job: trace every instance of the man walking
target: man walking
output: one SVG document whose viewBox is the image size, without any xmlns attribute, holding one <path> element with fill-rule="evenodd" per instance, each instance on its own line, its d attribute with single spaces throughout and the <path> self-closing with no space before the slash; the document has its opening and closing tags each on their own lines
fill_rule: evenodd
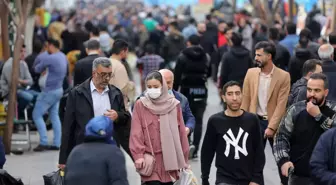
<svg viewBox="0 0 336 185">
<path fill-rule="evenodd" d="M 86 52 L 88 56 L 82 59 L 77 62 L 76 63 L 74 71 L 74 86 L 78 85 L 82 83 L 86 80 L 92 76 L 92 65 L 94 60 L 100 56 L 100 46 L 99 41 L 92 39 L 87 42 Z"/>
<path fill-rule="evenodd" d="M 282 117 L 285 112 L 290 88 L 290 77 L 288 73 L 275 66 L 273 63 L 274 58 L 276 54 L 276 49 L 274 44 L 266 41 L 261 41 L 255 47 L 255 60 L 258 67 L 249 69 L 245 77 L 243 88 L 243 99 L 241 108 L 246 111 L 257 114 L 260 120 L 261 131 L 264 138 L 264 146 L 266 146 L 266 141 L 269 140 L 270 145 L 273 146 L 273 138 L 278 128 L 279 123 Z M 282 179 L 282 184 L 287 184 L 286 179 Z"/>
<path fill-rule="evenodd" d="M 193 145 L 195 146 L 195 152 L 192 154 L 193 158 L 197 158 L 197 155 L 202 134 L 203 115 L 206 108 L 208 92 L 207 85 L 208 59 L 207 55 L 203 49 L 200 45 L 200 37 L 196 35 L 189 36 L 189 41 L 187 42 L 188 48 L 182 51 L 182 54 L 178 57 L 176 67 L 174 71 L 174 90 L 180 90 L 181 93 L 186 96 L 190 104 L 190 107 L 193 114 L 195 116 L 196 122 L 194 133 Z"/>
<path fill-rule="evenodd" d="M 63 123 L 62 142 L 59 160 L 60 168 L 64 168 L 67 158 L 74 147 L 84 142 L 84 138 L 85 126 L 89 120 L 96 116 L 104 115 L 110 118 L 114 123 L 115 132 L 114 133 L 114 138 L 118 144 L 120 143 L 122 138 L 118 137 L 118 133 L 123 132 L 124 126 L 130 118 L 130 114 L 125 109 L 123 98 L 121 91 L 113 85 L 109 85 L 109 82 L 112 76 L 112 65 L 109 58 L 101 57 L 94 60 L 92 68 L 92 78 L 88 79 L 83 83 L 76 87 L 71 91 L 67 100 L 67 104 L 64 125 Z M 123 146 L 125 151 L 130 155 L 129 148 Z"/>
<path fill-rule="evenodd" d="M 221 68 L 220 83 L 220 87 L 222 87 L 229 81 L 236 81 L 242 84 L 244 81 L 245 76 L 249 68 L 251 68 L 253 64 L 250 51 L 242 45 L 243 39 L 241 35 L 241 34 L 233 32 L 231 41 L 233 45 L 228 52 L 224 54 L 221 61 L 222 63 Z"/>
<path fill-rule="evenodd" d="M 186 127 L 186 133 L 187 133 L 189 137 L 190 135 L 193 131 L 195 127 L 195 118 L 192 113 L 190 108 L 189 105 L 188 99 L 182 94 L 181 93 L 174 90 L 173 91 L 174 79 L 174 75 L 170 70 L 166 69 L 163 69 L 159 71 L 165 79 L 166 82 L 168 87 L 169 94 L 174 95 L 177 100 L 179 100 L 182 108 L 183 119 Z M 195 146 L 191 145 L 189 150 L 191 151 L 189 153 L 190 159 L 195 150 Z"/>
<path fill-rule="evenodd" d="M 63 82 L 66 76 L 68 63 L 66 57 L 60 50 L 60 45 L 58 41 L 53 39 L 49 39 L 48 41 L 47 55 L 40 55 L 35 62 L 35 73 L 41 73 L 47 70 L 47 74 L 46 81 L 41 93 L 38 96 L 34 108 L 32 115 L 35 124 L 39 133 L 40 138 L 40 142 L 38 146 L 33 151 L 39 152 L 50 149 L 51 150 L 59 150 L 61 143 L 61 124 L 59 114 L 59 107 L 60 101 L 63 95 Z M 47 112 L 52 124 L 54 135 L 53 145 L 51 146 L 48 145 L 48 140 L 46 126 L 43 116 Z"/>
<path fill-rule="evenodd" d="M 282 120 L 279 127 L 273 147 L 275 159 L 279 167 L 281 167 L 281 173 L 288 178 L 290 169 L 294 167 L 294 173 L 290 175 L 288 185 L 314 185 L 310 175 L 309 161 L 311 157 L 314 148 L 318 140 L 324 131 L 336 125 L 336 105 L 334 102 L 327 100 L 328 91 L 328 81 L 326 76 L 321 73 L 317 73 L 310 76 L 307 85 L 307 100 L 296 103 L 290 107 Z"/>
<path fill-rule="evenodd" d="M 295 83 L 293 85 L 291 89 L 290 94 L 288 100 L 288 107 L 295 103 L 299 102 L 300 101 L 306 100 L 307 96 L 307 82 L 311 75 L 315 73 L 322 73 L 322 62 L 316 59 L 312 59 L 307 61 L 306 61 L 303 66 L 302 71 L 303 77 Z"/>
<path fill-rule="evenodd" d="M 210 117 L 208 123 L 207 128 L 202 147 L 201 154 L 201 160 L 202 182 L 203 185 L 210 185 L 208 180 L 211 166 L 215 153 L 216 155 L 216 166 L 217 170 L 216 177 L 216 185 L 231 185 L 235 184 L 244 185 L 263 185 L 263 170 L 265 162 L 264 146 L 260 128 L 259 120 L 257 116 L 240 109 L 242 98 L 242 94 L 240 84 L 234 81 L 230 81 L 225 84 L 223 88 L 223 93 L 222 97 L 227 106 L 226 110 L 218 113 Z"/>
<path fill-rule="evenodd" d="M 128 54 L 129 49 L 129 45 L 126 41 L 122 40 L 115 40 L 112 50 L 112 55 L 110 58 L 113 67 L 112 68 L 112 76 L 110 82 L 110 84 L 115 86 L 120 89 L 124 97 L 125 106 L 127 111 L 129 108 L 129 104 L 132 103 L 135 95 L 135 88 L 134 84 L 130 82 L 128 74 L 125 66 L 122 62 L 122 60 L 126 59 Z"/>
</svg>

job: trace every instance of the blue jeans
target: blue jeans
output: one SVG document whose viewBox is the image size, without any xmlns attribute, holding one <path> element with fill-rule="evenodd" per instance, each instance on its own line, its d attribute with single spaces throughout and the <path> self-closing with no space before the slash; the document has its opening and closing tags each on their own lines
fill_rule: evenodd
<svg viewBox="0 0 336 185">
<path fill-rule="evenodd" d="M 59 116 L 59 109 L 60 99 L 62 98 L 63 94 L 63 88 L 47 92 L 42 92 L 38 95 L 33 112 L 32 116 L 35 124 L 39 133 L 40 139 L 40 145 L 46 146 L 48 145 L 48 141 L 46 125 L 43 118 L 43 116 L 48 110 L 48 116 L 52 124 L 54 135 L 53 145 L 59 147 L 60 147 L 61 139 L 61 124 Z"/>
<path fill-rule="evenodd" d="M 28 90 L 18 89 L 17 92 L 18 106 L 18 110 L 20 111 L 24 110 L 27 106 L 28 104 L 32 102 L 34 98 L 38 96 L 39 92 L 32 90 Z"/>
</svg>

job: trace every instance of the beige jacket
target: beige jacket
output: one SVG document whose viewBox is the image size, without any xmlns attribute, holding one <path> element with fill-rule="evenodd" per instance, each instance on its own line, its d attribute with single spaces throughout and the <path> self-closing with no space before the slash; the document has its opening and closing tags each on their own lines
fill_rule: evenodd
<svg viewBox="0 0 336 185">
<path fill-rule="evenodd" d="M 271 81 L 269 90 L 268 95 L 267 114 L 269 123 L 269 127 L 275 130 L 277 130 L 281 119 L 284 114 L 286 110 L 286 106 L 290 89 L 290 76 L 288 72 L 284 71 L 279 68 L 275 66 Z M 250 68 L 247 73 L 244 80 L 243 91 L 243 99 L 241 107 L 244 110 L 256 114 L 258 103 L 258 98 L 259 76 L 261 69 L 259 68 Z"/>
<path fill-rule="evenodd" d="M 130 109 L 129 108 L 129 104 L 132 103 L 133 103 L 135 95 L 135 87 L 134 83 L 130 81 L 125 67 L 121 62 L 121 61 L 111 58 L 110 58 L 112 65 L 112 72 L 113 76 L 110 81 L 110 84 L 115 86 L 120 89 L 124 97 L 124 99 L 126 110 Z"/>
</svg>

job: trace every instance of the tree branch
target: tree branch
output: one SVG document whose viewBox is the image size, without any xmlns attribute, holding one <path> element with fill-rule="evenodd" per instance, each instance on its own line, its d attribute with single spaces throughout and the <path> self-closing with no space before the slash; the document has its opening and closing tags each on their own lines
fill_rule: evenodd
<svg viewBox="0 0 336 185">
<path fill-rule="evenodd" d="M 272 11 L 275 13 L 277 13 L 279 7 L 281 2 L 281 0 L 277 0 L 275 6 L 274 6 Z"/>
<path fill-rule="evenodd" d="M 28 17 L 33 7 L 34 1 L 35 0 L 28 0 L 28 2 L 26 10 L 25 16 Z"/>
<path fill-rule="evenodd" d="M 3 4 L 5 4 L 5 5 L 7 8 L 10 15 L 11 16 L 14 23 L 17 28 L 19 24 L 19 22 L 18 18 L 19 17 L 15 16 L 14 15 L 10 8 L 9 3 L 7 0 L 2 0 Z"/>
<path fill-rule="evenodd" d="M 15 2 L 16 6 L 16 9 L 19 16 L 19 24 L 22 24 L 22 21 L 24 17 L 22 6 L 22 0 L 16 0 L 16 4 Z"/>
<path fill-rule="evenodd" d="M 33 6 L 34 2 L 33 0 L 24 0 L 22 4 L 23 10 L 22 9 L 24 18 L 28 17 L 31 10 Z"/>
</svg>

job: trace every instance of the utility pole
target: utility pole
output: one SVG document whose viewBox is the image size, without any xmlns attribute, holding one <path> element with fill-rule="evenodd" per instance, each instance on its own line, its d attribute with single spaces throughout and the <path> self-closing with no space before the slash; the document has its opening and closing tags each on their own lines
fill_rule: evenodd
<svg viewBox="0 0 336 185">
<path fill-rule="evenodd" d="M 6 154 L 9 154 L 11 150 L 11 140 L 13 128 L 13 124 L 15 116 L 16 104 L 17 99 L 16 96 L 18 80 L 19 75 L 20 59 L 20 55 L 23 43 L 24 43 L 24 35 L 25 27 L 28 15 L 31 11 L 33 4 L 34 0 L 15 0 L 15 6 L 17 10 L 17 15 L 14 15 L 10 10 L 9 0 L 1 0 L 7 9 L 16 27 L 16 36 L 13 57 L 12 71 L 10 88 L 8 108 L 6 122 L 6 127 L 4 137 L 4 142 Z"/>
</svg>

